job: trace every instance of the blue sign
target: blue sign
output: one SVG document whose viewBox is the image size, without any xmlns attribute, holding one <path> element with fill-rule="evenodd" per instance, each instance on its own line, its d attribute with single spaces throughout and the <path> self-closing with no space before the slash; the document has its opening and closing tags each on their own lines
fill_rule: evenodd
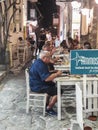
<svg viewBox="0 0 98 130">
<path fill-rule="evenodd" d="M 71 72 L 69 73 L 74 74 L 98 74 L 98 50 L 94 50 L 90 49 L 92 50 L 72 50 L 70 56 Z"/>
</svg>

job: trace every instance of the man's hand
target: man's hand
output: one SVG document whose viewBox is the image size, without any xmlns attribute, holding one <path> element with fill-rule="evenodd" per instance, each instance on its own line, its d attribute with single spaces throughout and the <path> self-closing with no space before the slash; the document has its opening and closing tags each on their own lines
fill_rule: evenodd
<svg viewBox="0 0 98 130">
<path fill-rule="evenodd" d="M 46 81 L 51 81 L 55 78 L 61 75 L 62 73 L 62 71 L 58 70 L 57 72 L 52 74 L 48 77 L 47 77 L 45 81 L 48 82 Z"/>
<path fill-rule="evenodd" d="M 59 69 L 56 74 L 58 75 L 56 76 L 60 76 L 62 73 L 61 69 L 60 71 Z"/>
</svg>

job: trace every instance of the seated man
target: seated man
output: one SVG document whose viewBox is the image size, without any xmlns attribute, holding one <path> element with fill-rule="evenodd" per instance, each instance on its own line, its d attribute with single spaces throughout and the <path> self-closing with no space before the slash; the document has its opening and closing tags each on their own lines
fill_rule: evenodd
<svg viewBox="0 0 98 130">
<path fill-rule="evenodd" d="M 48 67 L 48 65 L 47 65 L 50 61 L 50 53 L 47 51 L 41 51 L 38 59 L 36 60 L 35 61 L 31 66 L 29 74 L 30 74 L 30 83 L 31 91 L 39 93 L 46 93 L 47 95 L 47 104 L 46 104 L 47 106 L 46 111 L 48 114 L 55 115 L 57 114 L 52 108 L 56 102 L 57 100 L 57 89 L 54 82 L 53 83 L 53 79 L 62 74 L 62 72 L 60 71 L 55 72 L 57 73 L 50 74 Z M 50 95 L 52 97 L 50 101 L 49 100 Z"/>
</svg>

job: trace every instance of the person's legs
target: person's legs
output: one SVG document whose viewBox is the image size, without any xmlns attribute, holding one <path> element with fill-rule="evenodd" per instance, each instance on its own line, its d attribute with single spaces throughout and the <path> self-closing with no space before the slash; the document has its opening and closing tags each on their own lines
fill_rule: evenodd
<svg viewBox="0 0 98 130">
<path fill-rule="evenodd" d="M 48 106 L 50 99 L 51 96 L 47 93 L 47 89 L 43 89 L 38 92 L 40 93 L 46 93 L 46 106 Z"/>
<path fill-rule="evenodd" d="M 51 95 L 50 97 L 47 93 L 47 97 L 46 106 L 47 107 L 50 101 Z"/>
<path fill-rule="evenodd" d="M 57 101 L 57 88 L 54 84 L 54 83 L 51 84 L 51 86 L 49 82 L 50 87 L 49 87 L 46 89 L 41 90 L 42 93 L 47 93 L 47 98 L 46 111 L 49 115 L 57 115 L 57 111 L 56 113 L 53 109 L 53 107 Z M 62 93 L 62 92 L 61 91 L 61 93 Z"/>
<path fill-rule="evenodd" d="M 40 92 L 41 93 L 47 93 L 47 105 L 46 103 L 47 108 L 50 108 L 48 109 L 52 108 L 57 101 L 57 86 L 56 88 L 55 83 L 50 81 L 50 82 L 47 83 L 48 86 L 50 86 L 45 89 L 41 89 Z"/>
<path fill-rule="evenodd" d="M 57 115 L 57 111 L 56 113 L 53 109 L 53 107 L 57 101 L 57 95 L 56 95 L 51 98 L 49 103 L 46 108 L 46 113 L 50 115 Z"/>
<path fill-rule="evenodd" d="M 57 101 L 57 88 L 54 86 L 50 86 L 52 87 L 49 87 L 47 91 L 48 95 L 50 95 L 50 99 L 48 104 L 46 108 L 46 112 L 50 115 L 57 115 L 57 111 L 56 113 L 53 109 L 53 107 Z"/>
<path fill-rule="evenodd" d="M 47 109 L 52 109 L 52 108 L 55 104 L 57 101 L 57 95 L 56 95 L 52 97 L 47 107 Z"/>
</svg>

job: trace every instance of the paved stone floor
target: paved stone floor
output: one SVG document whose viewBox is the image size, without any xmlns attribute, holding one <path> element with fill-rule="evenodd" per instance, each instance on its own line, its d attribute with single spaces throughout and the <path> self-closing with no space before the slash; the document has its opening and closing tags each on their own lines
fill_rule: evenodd
<svg viewBox="0 0 98 130">
<path fill-rule="evenodd" d="M 0 82 L 6 75 L 6 71 L 0 71 Z"/>
<path fill-rule="evenodd" d="M 67 106 L 65 111 L 65 108 L 62 108 L 62 120 L 60 121 L 57 120 L 57 117 L 52 117 L 48 115 L 47 114 L 44 118 L 42 115 L 41 110 L 38 109 L 34 110 L 30 110 L 32 111 L 28 114 L 26 114 L 26 92 L 25 77 L 24 70 L 23 70 L 17 75 L 9 74 L 4 78 L 0 84 L 0 130 L 69 130 L 71 122 L 70 121 L 71 119 L 75 119 L 76 118 L 75 109 L 74 107 Z M 92 126 L 93 126 L 93 130 L 98 130 L 98 129 L 94 128 L 98 125 L 98 121 L 96 122 L 92 122 L 88 120 L 86 120 L 86 124 Z M 73 130 L 81 130 L 76 127 L 74 127 Z"/>
</svg>

